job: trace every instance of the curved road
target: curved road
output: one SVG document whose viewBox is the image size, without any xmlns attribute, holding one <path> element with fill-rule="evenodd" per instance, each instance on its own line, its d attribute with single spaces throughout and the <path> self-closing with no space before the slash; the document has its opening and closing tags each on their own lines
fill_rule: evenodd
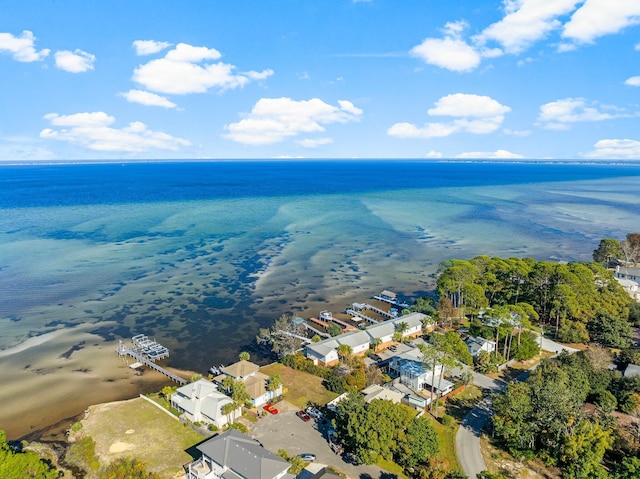
<svg viewBox="0 0 640 479">
<path fill-rule="evenodd" d="M 471 479 L 475 479 L 481 471 L 487 470 L 481 453 L 480 440 L 482 431 L 492 415 L 492 399 L 489 395 L 465 416 L 456 435 L 456 450 L 459 462 L 464 473 Z M 494 380 L 480 374 L 474 373 L 474 384 L 488 390 L 492 393 L 501 392 L 506 387 L 506 383 Z M 570 353 L 578 352 L 578 350 L 547 339 L 542 337 L 541 342 L 542 349 L 559 354 L 564 350 Z M 528 371 L 522 375 L 528 375 Z"/>
</svg>

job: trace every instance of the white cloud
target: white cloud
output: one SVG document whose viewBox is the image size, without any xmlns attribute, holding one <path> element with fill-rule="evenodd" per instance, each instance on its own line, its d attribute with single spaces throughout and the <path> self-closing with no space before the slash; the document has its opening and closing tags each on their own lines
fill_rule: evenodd
<svg viewBox="0 0 640 479">
<path fill-rule="evenodd" d="M 495 131 L 500 128 L 504 120 L 504 115 L 509 112 L 510 108 L 487 96 L 470 94 L 456 93 L 441 98 L 435 103 L 435 107 L 427 111 L 428 116 L 449 116 L 455 118 L 450 122 L 430 122 L 421 127 L 406 122 L 393 124 L 387 131 L 387 135 L 401 138 L 421 138 L 444 137 L 457 132 L 466 132 L 476 134 L 487 134 Z"/>
<path fill-rule="evenodd" d="M 443 154 L 441 152 L 433 150 L 432 150 L 425 154 L 425 158 L 442 158 L 443 156 Z"/>
<path fill-rule="evenodd" d="M 412 48 L 409 53 L 421 59 L 426 63 L 451 70 L 461 72 L 470 71 L 476 68 L 481 62 L 481 56 L 476 49 L 461 39 L 461 34 L 468 25 L 464 22 L 452 22 L 446 24 L 444 30 L 445 38 L 440 39 L 436 38 L 427 38 L 420 44 Z"/>
<path fill-rule="evenodd" d="M 94 68 L 93 64 L 96 58 L 95 55 L 85 52 L 77 48 L 75 51 L 57 51 L 55 54 L 55 59 L 56 67 L 62 70 L 73 73 L 80 73 L 85 72 L 88 70 L 93 70 Z"/>
<path fill-rule="evenodd" d="M 225 137 L 240 143 L 252 145 L 264 145 L 277 143 L 301 133 L 322 132 L 326 130 L 322 125 L 333 123 L 344 123 L 354 121 L 358 121 L 362 111 L 350 102 L 342 100 L 338 102 L 338 107 L 330 105 L 317 98 L 307 100 L 297 101 L 285 97 L 281 98 L 262 98 L 254 106 L 251 112 L 238 122 L 225 125 Z"/>
<path fill-rule="evenodd" d="M 124 97 L 128 102 L 137 103 L 149 106 L 158 106 L 166 108 L 175 108 L 177 105 L 165 97 L 146 91 L 132 89 L 127 92 L 119 93 L 119 95 Z"/>
<path fill-rule="evenodd" d="M 507 53 L 516 54 L 520 53 L 528 48 L 536 42 L 544 38 L 552 31 L 559 28 L 561 24 L 558 17 L 571 13 L 582 0 L 504 0 L 506 14 L 503 19 L 489 26 L 480 34 L 474 38 L 474 42 L 483 45 L 489 41 L 497 41 Z"/>
<path fill-rule="evenodd" d="M 202 93 L 214 87 L 222 90 L 235 88 L 243 86 L 251 81 L 262 80 L 272 75 L 273 71 L 268 69 L 261 72 L 252 71 L 234 74 L 235 66 L 221 62 L 213 63 L 206 63 L 205 60 L 218 60 L 221 56 L 220 52 L 212 48 L 194 46 L 180 43 L 162 58 L 153 60 L 136 68 L 132 79 L 150 90 L 161 93 L 176 94 Z"/>
<path fill-rule="evenodd" d="M 612 114 L 600 111 L 594 106 L 588 106 L 586 102 L 583 98 L 567 98 L 544 104 L 540 108 L 540 114 L 536 123 L 547 129 L 558 130 L 564 130 L 569 129 L 571 123 L 607 120 L 627 116 L 622 114 Z"/>
<path fill-rule="evenodd" d="M 625 82 L 625 84 L 631 86 L 640 86 L 640 76 L 629 77 Z"/>
<path fill-rule="evenodd" d="M 50 53 L 50 49 L 43 49 L 38 52 L 35 48 L 35 42 L 36 38 L 31 31 L 24 30 L 21 35 L 17 37 L 9 33 L 0 33 L 0 52 L 6 52 L 11 54 L 15 60 L 22 62 L 32 62 L 42 60 Z"/>
<path fill-rule="evenodd" d="M 594 150 L 583 155 L 585 158 L 602 159 L 640 159 L 640 141 L 628 139 L 604 139 L 595 143 Z"/>
<path fill-rule="evenodd" d="M 320 146 L 333 143 L 333 139 L 325 137 L 326 138 L 310 139 L 311 138 L 295 141 L 302 146 L 308 148 L 316 148 Z"/>
<path fill-rule="evenodd" d="M 109 152 L 121 152 L 136 153 L 151 150 L 166 150 L 177 151 L 182 147 L 191 145 L 189 141 L 160 132 L 152 131 L 143 122 L 132 122 L 124 128 L 117 129 L 110 126 L 115 122 L 115 118 L 103 112 L 90 112 L 68 115 L 60 115 L 56 113 L 45 114 L 44 119 L 49 120 L 52 126 L 57 128 L 44 128 L 40 133 L 40 138 L 62 141 L 88 148 L 88 149 Z"/>
<path fill-rule="evenodd" d="M 510 152 L 506 150 L 499 149 L 494 152 L 467 152 L 459 154 L 454 158 L 466 158 L 473 159 L 471 158 L 486 159 L 521 159 L 525 157 L 520 154 Z"/>
<path fill-rule="evenodd" d="M 583 4 L 572 16 L 563 29 L 562 36 L 579 43 L 591 43 L 597 38 L 609 34 L 616 33 L 629 26 L 640 24 L 640 2 L 636 0 L 585 0 Z"/>
<path fill-rule="evenodd" d="M 634 50 L 639 51 L 640 51 L 640 43 L 639 43 L 634 46 Z"/>
<path fill-rule="evenodd" d="M 133 42 L 133 46 L 138 56 L 141 56 L 153 54 L 163 50 L 173 45 L 168 42 L 163 42 L 151 40 L 137 40 Z"/>
<path fill-rule="evenodd" d="M 506 128 L 502 131 L 506 134 L 509 135 L 516 137 L 526 137 L 530 135 L 532 133 L 531 130 L 514 130 Z"/>
</svg>

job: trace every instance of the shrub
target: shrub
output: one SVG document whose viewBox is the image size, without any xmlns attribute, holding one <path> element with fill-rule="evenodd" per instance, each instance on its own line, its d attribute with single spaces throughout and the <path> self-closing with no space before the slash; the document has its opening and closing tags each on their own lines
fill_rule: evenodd
<svg viewBox="0 0 640 479">
<path fill-rule="evenodd" d="M 447 414 L 444 414 L 440 419 L 441 424 L 448 427 L 453 425 L 455 421 L 455 419 L 451 416 Z"/>
<path fill-rule="evenodd" d="M 77 432 L 81 430 L 83 426 L 81 422 L 76 422 L 72 425 L 71 429 L 73 432 Z"/>
<path fill-rule="evenodd" d="M 243 424 L 238 422 L 235 422 L 230 425 L 229 424 L 229 428 L 232 428 L 237 430 L 243 433 L 247 433 L 248 432 L 248 428 Z"/>
</svg>

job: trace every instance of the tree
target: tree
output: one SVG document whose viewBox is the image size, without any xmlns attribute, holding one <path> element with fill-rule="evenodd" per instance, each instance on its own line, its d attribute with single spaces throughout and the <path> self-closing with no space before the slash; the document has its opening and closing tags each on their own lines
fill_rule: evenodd
<svg viewBox="0 0 640 479">
<path fill-rule="evenodd" d="M 302 321 L 295 320 L 291 315 L 284 314 L 278 318 L 270 328 L 261 328 L 256 338 L 258 344 L 271 346 L 271 350 L 280 357 L 295 353 L 301 346 L 306 333 L 306 329 Z"/>
<path fill-rule="evenodd" d="M 597 314 L 595 318 L 588 323 L 587 327 L 593 340 L 600 342 L 602 345 L 617 348 L 624 349 L 629 347 L 633 336 L 633 332 L 629 324 L 626 320 L 607 313 L 602 312 Z"/>
<path fill-rule="evenodd" d="M 437 310 L 438 318 L 440 325 L 445 326 L 447 323 L 451 326 L 453 326 L 453 320 L 456 314 L 456 312 L 451 301 L 448 297 L 441 297 L 437 304 Z"/>
<path fill-rule="evenodd" d="M 625 257 L 626 262 L 635 264 L 640 261 L 640 233 L 629 233 L 626 237 L 620 244 L 623 253 Z"/>
<path fill-rule="evenodd" d="M 240 406 L 240 404 L 234 401 L 234 402 L 224 404 L 221 408 L 221 413 L 226 416 L 227 416 L 227 423 L 231 423 L 235 421 L 235 413 L 238 409 Z M 230 416 L 233 415 L 233 417 Z"/>
<path fill-rule="evenodd" d="M 427 315 L 431 315 L 435 313 L 435 309 L 434 307 L 435 301 L 433 297 L 429 296 L 423 296 L 425 297 L 418 298 L 410 309 L 410 312 L 419 312 Z"/>
<path fill-rule="evenodd" d="M 337 324 L 333 322 L 327 327 L 327 331 L 330 336 L 334 337 L 339 335 L 342 334 L 342 328 Z"/>
<path fill-rule="evenodd" d="M 601 263 L 608 265 L 612 259 L 621 258 L 623 255 L 623 253 L 620 242 L 616 239 L 612 238 L 606 238 L 601 240 L 597 249 L 593 251 L 592 255 L 595 262 Z"/>
<path fill-rule="evenodd" d="M 322 338 L 317 334 L 314 334 L 311 339 L 312 343 L 322 342 Z"/>
<path fill-rule="evenodd" d="M 396 323 L 395 328 L 396 333 L 398 333 L 403 337 L 406 332 L 409 328 L 408 324 L 404 321 L 399 321 L 401 322 Z"/>
<path fill-rule="evenodd" d="M 351 346 L 347 344 L 340 344 L 336 350 L 338 355 L 343 361 L 350 356 L 353 352 L 353 350 Z"/>
<path fill-rule="evenodd" d="M 43 461 L 36 453 L 31 451 L 21 452 L 15 452 L 9 447 L 4 430 L 0 430 L 0 477 L 10 479 L 34 478 L 37 479 L 57 479 L 59 476 L 58 472 Z"/>
<path fill-rule="evenodd" d="M 250 359 L 250 353 L 246 351 L 243 351 L 239 353 L 239 360 L 242 361 L 249 361 Z"/>
<path fill-rule="evenodd" d="M 160 479 L 161 476 L 153 472 L 146 471 L 146 465 L 137 459 L 121 458 L 108 465 L 100 474 L 100 479 Z"/>
<path fill-rule="evenodd" d="M 605 430 L 597 423 L 586 419 L 581 421 L 572 433 L 564 436 L 564 442 L 562 446 L 561 459 L 565 466 L 566 476 L 571 478 L 582 479 L 601 477 L 607 477 L 603 474 L 605 470 L 601 463 L 606 451 L 611 449 L 613 442 L 613 437 L 611 431 Z"/>
<path fill-rule="evenodd" d="M 245 383 L 241 380 L 234 380 L 232 388 L 232 394 L 231 396 L 234 401 L 242 404 L 247 402 L 251 400 L 249 393 L 247 392 Z"/>
<path fill-rule="evenodd" d="M 267 389 L 270 391 L 276 391 L 281 387 L 282 383 L 281 377 L 279 373 L 274 373 L 269 379 L 268 386 L 267 384 Z"/>
<path fill-rule="evenodd" d="M 408 468 L 415 468 L 422 464 L 427 464 L 429 459 L 437 455 L 439 451 L 439 447 L 437 434 L 428 419 L 423 416 L 422 417 L 413 419 L 407 430 L 406 439 L 404 446 L 398 454 L 398 460 L 400 464 Z"/>
<path fill-rule="evenodd" d="M 375 354 L 377 351 L 378 345 L 379 347 L 382 343 L 382 339 L 378 337 L 377 337 L 372 340 L 371 345 Z"/>
</svg>

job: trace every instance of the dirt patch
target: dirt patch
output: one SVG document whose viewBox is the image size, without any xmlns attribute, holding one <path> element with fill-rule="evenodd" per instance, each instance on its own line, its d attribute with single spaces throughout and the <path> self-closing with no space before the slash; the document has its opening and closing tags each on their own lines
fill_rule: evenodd
<svg viewBox="0 0 640 479">
<path fill-rule="evenodd" d="M 112 454 L 116 454 L 128 451 L 134 449 L 135 447 L 134 445 L 130 443 L 123 442 L 117 441 L 119 442 L 114 442 L 109 448 L 109 453 Z"/>
</svg>

